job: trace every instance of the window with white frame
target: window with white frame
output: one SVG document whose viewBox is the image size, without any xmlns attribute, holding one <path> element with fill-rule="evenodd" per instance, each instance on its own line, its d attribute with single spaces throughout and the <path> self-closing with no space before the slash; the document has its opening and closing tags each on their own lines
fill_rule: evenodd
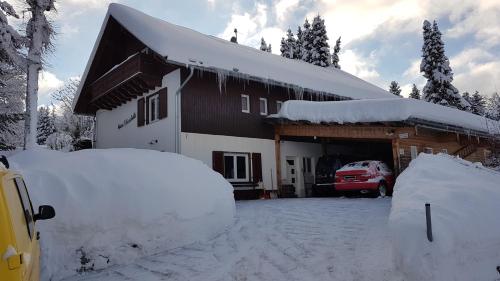
<svg viewBox="0 0 500 281">
<path fill-rule="evenodd" d="M 410 146 L 411 156 L 411 160 L 415 159 L 415 157 L 416 159 L 418 155 L 418 151 L 417 146 Z"/>
<path fill-rule="evenodd" d="M 262 115 L 267 115 L 268 113 L 267 103 L 267 99 L 265 98 L 261 98 L 259 99 L 260 113 Z"/>
<path fill-rule="evenodd" d="M 425 147 L 423 152 L 427 154 L 433 154 L 433 148 L 429 147 Z"/>
<path fill-rule="evenodd" d="M 228 181 L 233 182 L 249 182 L 250 179 L 249 174 L 249 159 L 248 154 L 236 153 L 224 153 L 224 176 Z"/>
<path fill-rule="evenodd" d="M 276 106 L 277 110 L 276 114 L 277 113 L 280 111 L 283 104 L 283 102 L 281 101 L 276 101 Z"/>
<path fill-rule="evenodd" d="M 241 108 L 242 112 L 246 113 L 250 113 L 250 100 L 248 95 L 243 95 L 242 93 L 241 98 Z"/>
<path fill-rule="evenodd" d="M 441 151 L 441 153 L 448 154 L 448 150 L 445 148 L 444 147 Z"/>
<path fill-rule="evenodd" d="M 149 118 L 150 122 L 153 122 L 159 120 L 159 95 L 155 94 L 157 95 L 150 96 L 148 99 L 149 114 Z"/>
</svg>

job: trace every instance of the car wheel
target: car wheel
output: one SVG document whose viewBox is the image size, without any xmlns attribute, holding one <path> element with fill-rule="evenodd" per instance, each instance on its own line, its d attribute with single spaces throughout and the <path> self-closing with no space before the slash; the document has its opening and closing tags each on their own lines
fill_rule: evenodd
<svg viewBox="0 0 500 281">
<path fill-rule="evenodd" d="M 387 189 L 385 184 L 384 183 L 380 183 L 378 187 L 377 194 L 380 197 L 386 197 L 387 195 Z"/>
</svg>

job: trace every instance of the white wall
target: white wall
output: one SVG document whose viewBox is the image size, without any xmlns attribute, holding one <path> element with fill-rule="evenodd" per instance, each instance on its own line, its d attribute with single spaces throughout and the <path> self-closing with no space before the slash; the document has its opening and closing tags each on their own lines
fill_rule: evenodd
<svg viewBox="0 0 500 281">
<path fill-rule="evenodd" d="M 181 148 L 182 154 L 196 159 L 200 160 L 210 167 L 212 167 L 212 151 L 218 151 L 252 153 L 261 153 L 262 161 L 263 187 L 269 190 L 273 189 L 277 190 L 275 151 L 275 147 L 274 140 L 214 135 L 181 132 Z M 285 141 L 281 141 L 281 160 L 282 178 L 286 181 L 286 166 L 285 162 L 286 156 L 292 156 L 297 158 L 297 171 L 302 170 L 302 157 L 312 157 L 314 162 L 321 156 L 321 145 L 319 144 Z M 302 173 L 300 171 L 297 178 L 298 183 L 297 188 L 297 194 L 301 197 L 305 196 Z"/>
<path fill-rule="evenodd" d="M 287 166 L 285 161 L 287 157 L 293 157 L 295 161 L 296 165 L 297 176 L 296 193 L 299 197 L 305 197 L 305 189 L 303 173 L 302 172 L 304 167 L 303 167 L 302 159 L 305 157 L 312 157 L 313 174 L 314 172 L 315 165 L 318 159 L 322 154 L 322 149 L 321 144 L 313 143 L 296 142 L 286 141 L 281 141 L 281 165 L 282 183 L 289 183 L 289 179 L 286 179 Z"/>
<path fill-rule="evenodd" d="M 137 127 L 137 118 L 120 129 L 118 129 L 118 125 L 135 113 L 137 113 L 137 98 L 110 111 L 106 110 L 99 110 L 96 114 L 96 148 L 135 148 L 150 149 L 173 152 L 175 151 L 175 93 L 180 85 L 180 70 L 176 70 L 164 76 L 162 80 L 162 86 L 142 95 L 145 96 L 151 94 L 164 87 L 168 87 L 168 105 L 167 118 L 145 125 L 141 127 Z"/>
</svg>

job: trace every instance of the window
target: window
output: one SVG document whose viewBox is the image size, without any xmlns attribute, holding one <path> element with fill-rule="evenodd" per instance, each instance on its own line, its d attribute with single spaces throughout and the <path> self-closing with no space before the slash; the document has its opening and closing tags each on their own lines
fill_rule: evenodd
<svg viewBox="0 0 500 281">
<path fill-rule="evenodd" d="M 232 182 L 249 182 L 249 159 L 247 154 L 231 153 L 224 153 L 224 177 L 228 180 Z"/>
<path fill-rule="evenodd" d="M 448 154 L 448 150 L 445 148 L 441 150 L 441 153 Z"/>
<path fill-rule="evenodd" d="M 246 113 L 250 113 L 250 103 L 249 96 L 247 95 L 241 95 L 241 104 L 242 112 Z"/>
<path fill-rule="evenodd" d="M 281 101 L 276 101 L 277 114 L 279 111 L 280 111 L 283 104 L 283 102 Z"/>
<path fill-rule="evenodd" d="M 266 115 L 268 114 L 267 103 L 267 99 L 265 98 L 261 98 L 259 99 L 260 113 L 262 115 Z"/>
<path fill-rule="evenodd" d="M 159 95 L 153 95 L 148 98 L 149 114 L 149 118 L 150 122 L 153 122 L 159 120 Z"/>
<path fill-rule="evenodd" d="M 429 154 L 433 154 L 433 148 L 427 147 L 425 147 L 423 152 Z"/>
<path fill-rule="evenodd" d="M 410 146 L 411 154 L 411 160 L 415 159 L 415 157 L 416 159 L 418 155 L 418 151 L 417 146 Z"/>
<path fill-rule="evenodd" d="M 24 181 L 20 178 L 15 178 L 14 181 L 17 188 L 18 193 L 21 200 L 22 206 L 24 210 L 24 214 L 26 222 L 27 228 L 28 233 L 30 238 L 33 239 L 34 231 L 33 209 L 27 191 Z"/>
</svg>

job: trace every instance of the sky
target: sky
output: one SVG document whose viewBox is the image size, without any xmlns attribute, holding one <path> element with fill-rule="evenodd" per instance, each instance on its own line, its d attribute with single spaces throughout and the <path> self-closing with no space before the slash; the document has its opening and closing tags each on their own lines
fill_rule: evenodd
<svg viewBox="0 0 500 281">
<path fill-rule="evenodd" d="M 295 34 L 298 25 L 302 25 L 306 17 L 310 20 L 319 13 L 324 19 L 332 49 L 337 37 L 342 36 L 342 49 L 340 55 L 340 64 L 342 69 L 387 90 L 391 81 L 396 80 L 402 87 L 404 96 L 408 96 L 413 82 L 421 89 L 426 83 L 419 70 L 422 42 L 422 24 L 424 20 L 436 20 L 442 33 L 446 51 L 454 74 L 454 84 L 461 92 L 468 91 L 472 93 L 477 90 L 486 96 L 500 90 L 500 0 L 442 0 L 438 1 L 422 0 L 316 0 L 268 0 L 254 1 L 190 0 L 176 1 L 154 0 L 60 0 L 56 2 L 58 12 L 51 16 L 57 32 L 54 52 L 47 57 L 47 64 L 41 75 L 39 104 L 51 104 L 50 93 L 63 85 L 65 80 L 82 75 L 106 13 L 108 4 L 116 1 L 172 23 L 191 28 L 203 33 L 229 39 L 233 34 L 234 27 L 238 29 L 238 43 L 259 48 L 261 36 L 272 45 L 273 53 L 279 54 L 280 41 L 290 27 Z"/>
</svg>

